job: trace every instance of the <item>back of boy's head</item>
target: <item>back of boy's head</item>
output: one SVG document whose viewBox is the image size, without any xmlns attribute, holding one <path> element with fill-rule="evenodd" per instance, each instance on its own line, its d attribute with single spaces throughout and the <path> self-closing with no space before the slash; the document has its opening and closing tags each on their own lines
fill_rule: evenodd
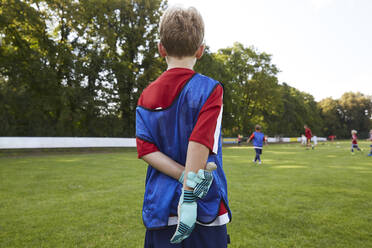
<svg viewBox="0 0 372 248">
<path fill-rule="evenodd" d="M 194 7 L 184 8 L 181 6 L 174 6 L 167 9 L 161 18 L 159 30 L 160 36 L 160 42 L 164 47 L 166 49 L 167 55 L 181 58 L 187 56 L 193 56 L 201 45 L 202 45 L 204 37 L 204 23 L 202 18 L 199 12 Z"/>
<path fill-rule="evenodd" d="M 256 131 L 260 131 L 261 130 L 261 126 L 257 124 L 255 127 L 255 129 Z"/>
</svg>

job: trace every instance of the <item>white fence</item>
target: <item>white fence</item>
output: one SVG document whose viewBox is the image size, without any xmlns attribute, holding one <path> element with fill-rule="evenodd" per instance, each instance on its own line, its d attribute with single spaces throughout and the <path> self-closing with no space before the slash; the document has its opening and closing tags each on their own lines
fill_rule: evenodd
<svg viewBox="0 0 372 248">
<path fill-rule="evenodd" d="M 136 147 L 136 138 L 104 138 L 82 137 L 0 137 L 0 149 L 13 149 L 36 148 L 91 148 L 95 147 L 99 148 L 104 147 Z"/>
<path fill-rule="evenodd" d="M 105 138 L 83 137 L 0 137 L 0 149 L 16 149 L 39 148 L 94 148 L 111 147 L 136 147 L 136 138 Z M 268 137 L 268 143 L 285 142 L 301 142 L 301 138 Z M 236 138 L 223 138 L 223 144 L 233 144 L 238 143 Z M 326 138 L 321 137 L 317 137 L 318 142 L 326 141 Z"/>
</svg>

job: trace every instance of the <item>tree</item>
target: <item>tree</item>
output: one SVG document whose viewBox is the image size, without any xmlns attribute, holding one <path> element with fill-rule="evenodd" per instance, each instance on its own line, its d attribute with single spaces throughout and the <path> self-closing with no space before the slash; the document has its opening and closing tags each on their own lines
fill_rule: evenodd
<svg viewBox="0 0 372 248">
<path fill-rule="evenodd" d="M 0 12 L 7 15 L 0 15 L 0 35 L 2 43 L 0 50 L 0 89 L 1 103 L 0 110 L 8 128 L 0 131 L 0 135 L 75 136 L 134 136 L 134 110 L 139 94 L 148 83 L 159 75 L 164 63 L 156 54 L 157 30 L 159 19 L 166 2 L 161 0 L 132 0 L 120 1 L 116 0 L 92 1 L 85 0 L 75 1 L 54 0 L 46 1 L 37 1 L 1 0 Z"/>
<path fill-rule="evenodd" d="M 126 136 L 134 136 L 135 132 L 135 109 L 139 95 L 149 82 L 155 79 L 160 73 L 163 64 L 157 54 L 157 33 L 159 20 L 165 4 L 162 0 L 129 0 L 127 1 L 98 1 L 94 4 L 98 11 L 95 17 L 100 24 L 97 31 L 101 39 L 102 51 L 105 55 L 105 69 L 112 84 L 114 93 L 117 94 L 117 107 L 119 111 L 119 117 L 123 122 L 121 135 Z"/>
<path fill-rule="evenodd" d="M 300 91 L 292 87 L 285 83 L 280 87 L 281 95 L 282 108 L 276 116 L 272 121 L 275 126 L 276 123 L 276 134 L 287 136 L 298 136 L 304 132 L 304 125 L 306 124 L 312 129 L 313 133 L 319 136 L 322 134 L 321 130 L 322 122 L 320 116 L 320 111 L 313 97 L 309 94 Z"/>
<path fill-rule="evenodd" d="M 0 49 L 0 75 L 3 79 L 1 88 L 3 100 L 2 111 L 4 115 L 6 129 L 0 129 L 0 135 L 53 135 L 53 119 L 49 117 L 53 115 L 55 105 L 51 104 L 53 95 L 58 92 L 54 86 L 54 81 L 56 77 L 55 71 L 50 66 L 50 51 L 53 51 L 54 45 L 52 41 L 48 39 L 47 28 L 42 15 L 37 9 L 31 6 L 31 1 L 2 1 L 1 12 L 6 14 L 0 15 L 0 36 L 3 37 Z"/>
<path fill-rule="evenodd" d="M 328 136 L 332 135 L 336 135 L 336 137 L 343 137 L 345 134 L 344 130 L 347 129 L 343 122 L 341 118 L 340 112 L 340 107 L 338 101 L 331 98 L 325 98 L 318 103 L 318 105 L 321 111 L 321 117 L 323 121 L 323 125 L 322 128 L 324 135 Z"/>
<path fill-rule="evenodd" d="M 350 132 L 354 129 L 358 131 L 360 136 L 367 137 L 369 131 L 372 127 L 372 96 L 366 96 L 359 92 L 356 93 L 348 92 L 343 94 L 341 98 L 336 100 L 329 98 L 324 99 L 318 103 L 321 110 L 321 114 L 324 124 L 323 128 L 326 135 L 334 134 L 340 138 L 346 138 L 350 137 Z"/>
<path fill-rule="evenodd" d="M 353 128 L 358 131 L 360 136 L 367 137 L 369 131 L 372 127 L 371 123 L 372 113 L 372 96 L 366 96 L 359 92 L 355 93 L 351 92 L 347 92 L 342 95 L 338 102 L 339 104 L 339 108 L 338 112 L 346 128 L 344 131 L 344 137 L 350 136 L 350 132 Z"/>
<path fill-rule="evenodd" d="M 265 128 L 269 126 L 264 117 L 266 113 L 276 112 L 277 107 L 276 102 L 279 102 L 278 87 L 278 81 L 276 76 L 278 69 L 271 62 L 271 56 L 263 52 L 261 53 L 253 48 L 245 48 L 241 43 L 235 43 L 233 47 L 218 50 L 218 54 L 223 60 L 225 68 L 231 77 L 230 81 L 226 82 L 226 88 L 230 90 L 231 103 L 230 114 L 234 121 L 234 126 L 227 127 L 233 132 L 231 134 L 243 133 L 247 134 L 251 131 L 256 123 L 260 123 Z"/>
</svg>

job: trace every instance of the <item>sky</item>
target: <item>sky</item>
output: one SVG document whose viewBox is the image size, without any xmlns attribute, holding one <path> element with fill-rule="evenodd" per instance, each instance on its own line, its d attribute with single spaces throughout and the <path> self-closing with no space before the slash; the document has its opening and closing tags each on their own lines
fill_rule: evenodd
<svg viewBox="0 0 372 248">
<path fill-rule="evenodd" d="M 312 94 L 318 102 L 325 97 L 340 98 L 342 94 L 349 91 L 358 92 L 372 96 L 372 1 L 368 0 L 232 0 L 168 0 L 169 5 L 180 4 L 184 6 L 194 6 L 200 11 L 205 23 L 205 41 L 214 53 L 221 48 L 231 47 L 234 42 L 241 42 L 245 47 L 254 46 L 257 50 L 272 54 L 272 61 L 281 71 L 278 75 L 279 83 L 284 82 L 302 91 Z"/>
</svg>

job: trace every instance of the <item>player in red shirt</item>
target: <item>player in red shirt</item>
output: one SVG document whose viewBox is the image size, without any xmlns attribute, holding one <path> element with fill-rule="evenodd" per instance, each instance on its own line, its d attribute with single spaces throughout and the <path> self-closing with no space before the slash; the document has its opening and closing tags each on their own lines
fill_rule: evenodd
<svg viewBox="0 0 372 248">
<path fill-rule="evenodd" d="M 304 125 L 305 130 L 305 134 L 307 142 L 306 145 L 308 150 L 311 145 L 312 149 L 314 149 L 314 145 L 311 144 L 312 133 L 310 128 L 306 125 Z"/>
<path fill-rule="evenodd" d="M 356 130 L 352 130 L 351 133 L 352 137 L 352 141 L 351 152 L 353 156 L 354 154 L 354 148 L 358 150 L 358 151 L 362 151 L 361 150 L 358 146 L 357 137 L 357 132 Z"/>
<path fill-rule="evenodd" d="M 329 140 L 333 142 L 336 137 L 335 135 L 330 135 L 328 136 Z"/>
</svg>

